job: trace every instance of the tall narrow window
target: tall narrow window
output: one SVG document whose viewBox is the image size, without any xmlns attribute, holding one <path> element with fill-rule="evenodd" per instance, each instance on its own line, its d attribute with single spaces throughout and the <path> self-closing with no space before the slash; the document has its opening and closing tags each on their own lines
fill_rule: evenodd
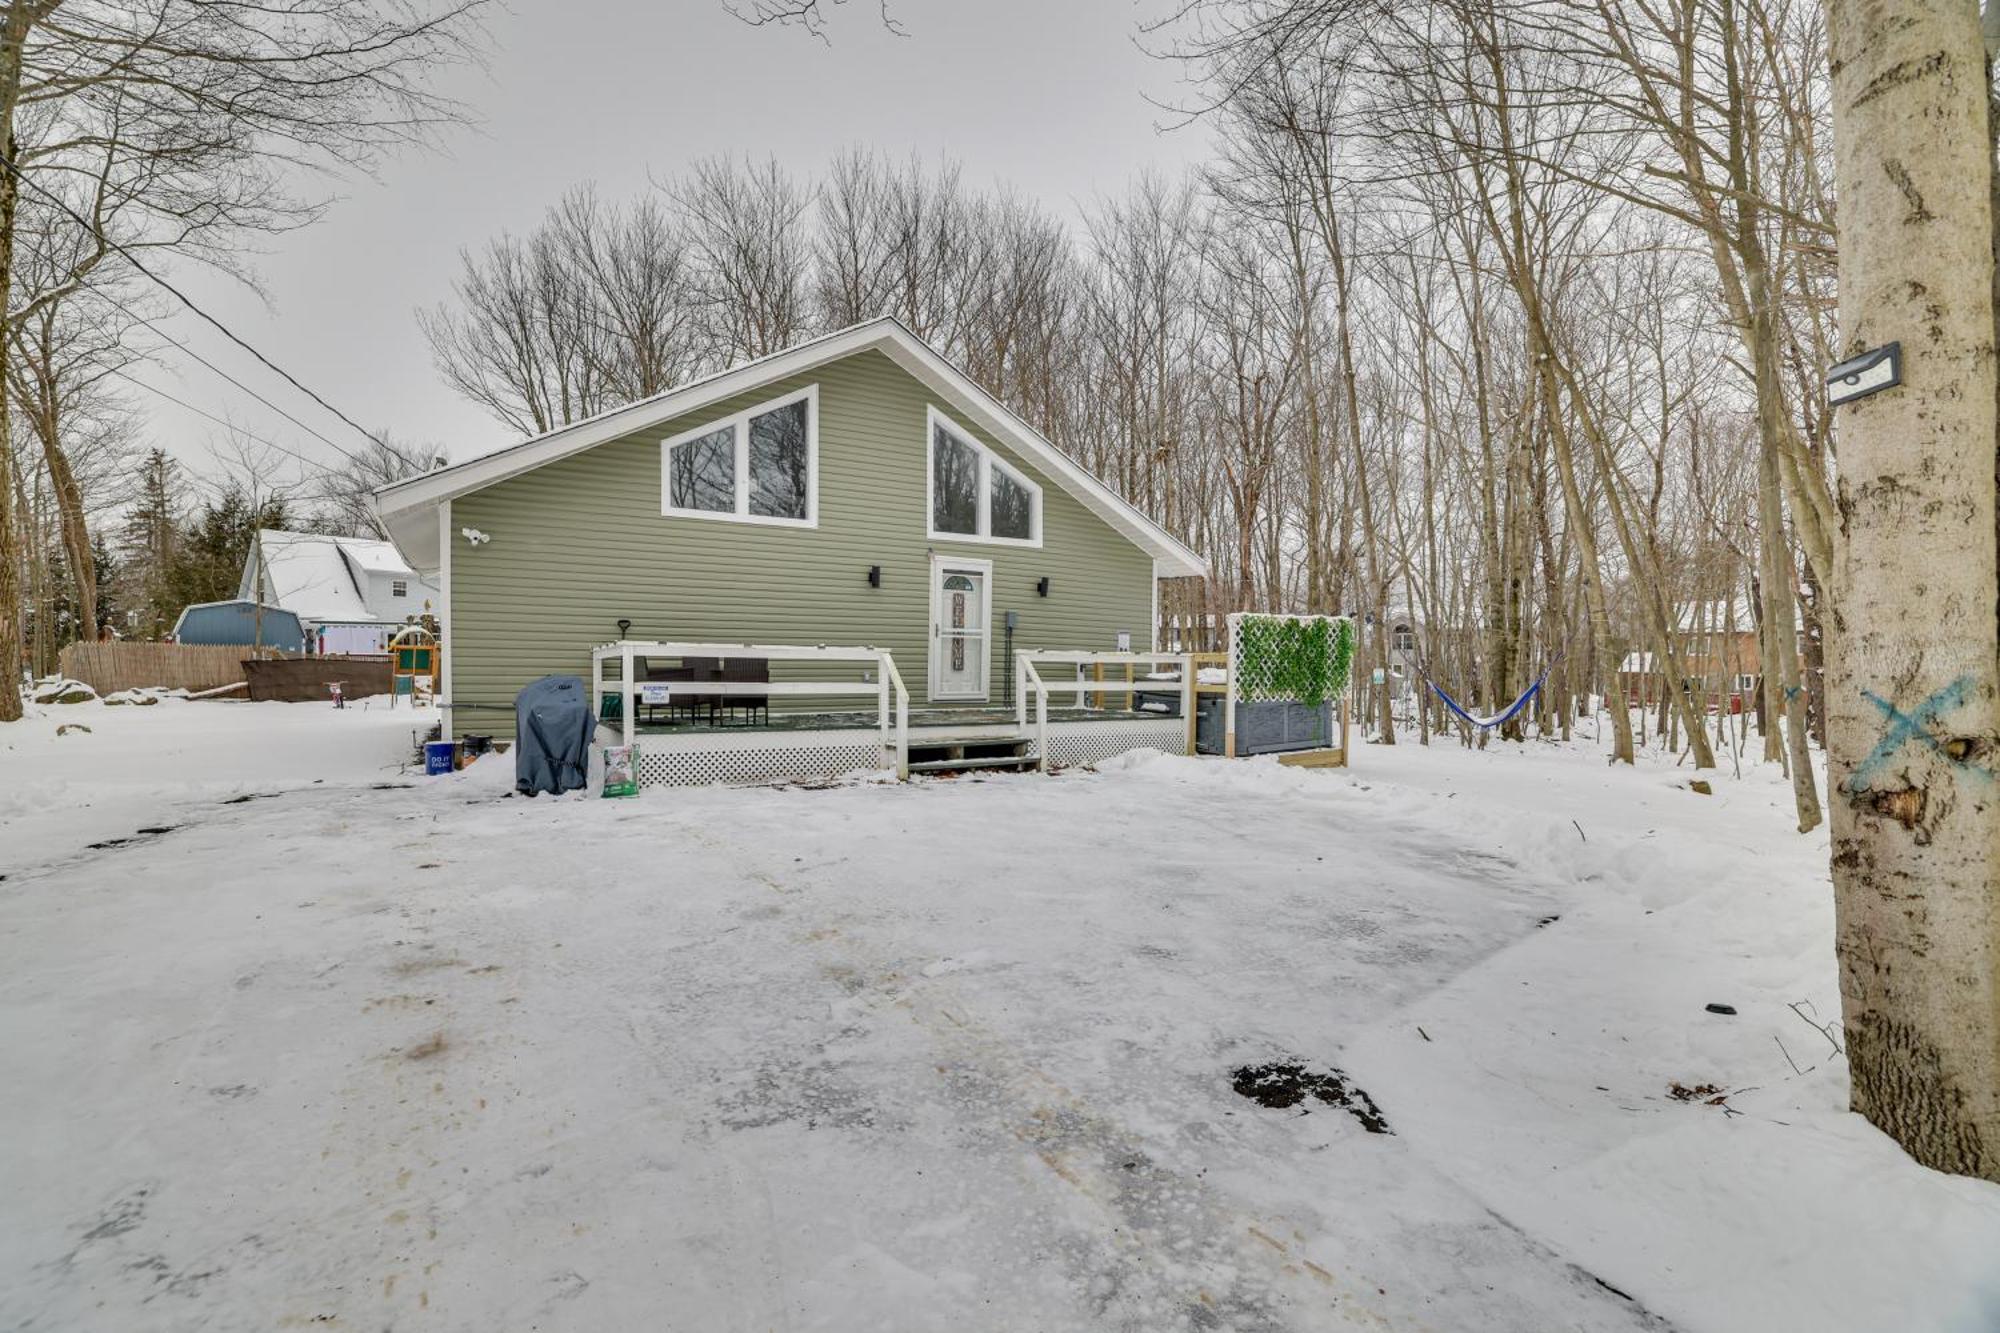
<svg viewBox="0 0 2000 1333">
<path fill-rule="evenodd" d="M 934 408 L 929 413 L 929 443 L 930 535 L 976 541 L 1040 545 L 1042 490 L 991 449 L 974 441 Z"/>
<path fill-rule="evenodd" d="M 817 387 L 813 386 L 782 399 L 764 403 L 664 441 L 663 513 L 679 516 L 733 519 L 746 522 L 812 526 L 816 524 L 817 451 Z"/>
<path fill-rule="evenodd" d="M 979 454 L 972 446 L 959 440 L 939 425 L 933 431 L 933 528 L 940 533 L 978 535 L 979 485 Z"/>
<path fill-rule="evenodd" d="M 759 516 L 804 520 L 807 516 L 807 406 L 802 400 L 749 419 L 749 513 Z"/>
</svg>

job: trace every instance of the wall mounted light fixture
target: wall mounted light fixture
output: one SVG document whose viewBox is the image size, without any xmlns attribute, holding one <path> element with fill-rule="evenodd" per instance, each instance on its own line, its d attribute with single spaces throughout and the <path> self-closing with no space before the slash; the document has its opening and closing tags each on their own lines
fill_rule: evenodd
<svg viewBox="0 0 2000 1333">
<path fill-rule="evenodd" d="M 1049 596 L 1050 590 L 1050 577 L 1044 576 L 1037 581 L 1036 588 L 1038 595 L 1045 597 Z"/>
<path fill-rule="evenodd" d="M 877 588 L 881 586 L 882 571 L 880 565 L 870 565 L 868 572 L 868 582 L 869 586 Z"/>
</svg>

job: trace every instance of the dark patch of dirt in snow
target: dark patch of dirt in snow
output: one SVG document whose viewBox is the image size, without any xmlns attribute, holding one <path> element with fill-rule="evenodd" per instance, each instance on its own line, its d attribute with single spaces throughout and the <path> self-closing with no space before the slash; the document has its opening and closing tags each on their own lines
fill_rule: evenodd
<svg viewBox="0 0 2000 1333">
<path fill-rule="evenodd" d="M 88 850 L 107 850 L 156 838 L 172 832 L 184 826 L 180 825 L 142 826 L 130 836 L 109 839 L 88 844 Z"/>
<path fill-rule="evenodd" d="M 404 1059 L 418 1061 L 429 1059 L 441 1054 L 448 1048 L 448 1042 L 444 1033 L 439 1031 L 421 1043 L 402 1052 Z"/>
<path fill-rule="evenodd" d="M 84 1225 L 82 1238 L 85 1242 L 104 1240 L 123 1235 L 138 1228 L 145 1219 L 151 1187 L 138 1185 L 110 1201 L 97 1215 Z"/>
<path fill-rule="evenodd" d="M 263 792 L 261 793 L 248 793 L 226 799 L 220 804 L 229 805 L 245 804 L 257 800 L 277 798 L 282 793 L 272 792 Z"/>
<path fill-rule="evenodd" d="M 786 1122 L 800 1122 L 809 1130 L 821 1128 L 850 1129 L 874 1128 L 882 1118 L 862 1087 L 846 1076 L 835 1064 L 822 1060 L 788 1066 L 775 1064 L 756 1069 L 749 1084 L 719 1105 L 720 1121 L 734 1130 L 760 1129 Z"/>
<path fill-rule="evenodd" d="M 460 967 L 464 966 L 464 960 L 455 956 L 433 956 L 408 958 L 391 964 L 389 970 L 392 974 L 400 976 L 409 976 L 429 971 Z"/>
<path fill-rule="evenodd" d="M 1353 1085 L 1342 1071 L 1330 1067 L 1324 1072 L 1310 1071 L 1303 1063 L 1282 1061 L 1238 1068 L 1232 1075 L 1232 1089 L 1238 1094 L 1270 1109 L 1292 1108 L 1311 1097 L 1349 1112 L 1368 1133 L 1393 1134 L 1387 1121 L 1365 1090 Z"/>
</svg>

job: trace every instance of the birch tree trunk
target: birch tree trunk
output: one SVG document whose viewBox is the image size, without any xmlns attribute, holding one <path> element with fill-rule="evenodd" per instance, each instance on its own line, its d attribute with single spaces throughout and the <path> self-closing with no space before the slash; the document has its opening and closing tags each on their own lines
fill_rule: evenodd
<svg viewBox="0 0 2000 1333">
<path fill-rule="evenodd" d="M 1901 340 L 1905 384 L 1839 408 L 1841 550 L 1836 565 L 1828 694 L 1833 877 L 1853 1105 L 1927 1166 L 2000 1180 L 2000 975 L 2000 681 L 1996 681 L 1995 326 L 1987 85 L 1977 8 L 1967 0 L 1831 0 L 1828 21 L 1840 209 L 1839 297 L 1843 354 Z"/>
</svg>

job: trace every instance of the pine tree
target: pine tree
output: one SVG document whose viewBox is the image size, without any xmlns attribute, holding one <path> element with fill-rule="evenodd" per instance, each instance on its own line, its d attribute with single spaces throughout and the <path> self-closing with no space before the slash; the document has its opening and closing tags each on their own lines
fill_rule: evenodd
<svg viewBox="0 0 2000 1333">
<path fill-rule="evenodd" d="M 154 639 L 164 636 L 176 621 L 180 605 L 173 601 L 170 582 L 178 555 L 180 519 L 185 509 L 184 483 L 178 466 L 164 451 L 156 448 L 150 452 L 139 472 L 138 495 L 122 526 L 119 545 L 118 604 L 134 616 L 129 632 L 136 637 Z"/>
</svg>

